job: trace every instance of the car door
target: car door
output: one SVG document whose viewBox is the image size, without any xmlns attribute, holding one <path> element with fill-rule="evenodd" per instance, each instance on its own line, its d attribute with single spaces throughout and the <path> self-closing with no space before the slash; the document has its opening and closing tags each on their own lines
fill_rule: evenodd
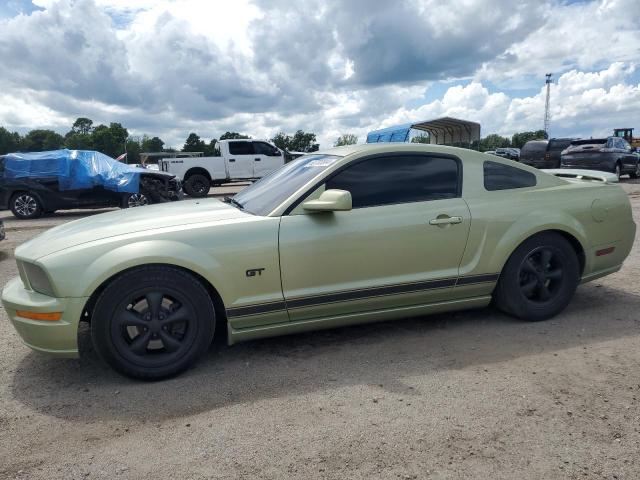
<svg viewBox="0 0 640 480">
<path fill-rule="evenodd" d="M 229 178 L 234 179 L 246 179 L 253 178 L 253 166 L 255 154 L 252 141 L 229 141 L 229 156 L 227 160 L 228 166 Z"/>
<path fill-rule="evenodd" d="M 253 141 L 254 152 L 253 175 L 256 178 L 260 178 L 272 172 L 284 164 L 282 152 L 269 143 L 260 141 Z"/>
<path fill-rule="evenodd" d="M 294 321 L 378 311 L 426 304 L 446 300 L 456 281 L 470 226 L 470 214 L 466 203 L 460 198 L 462 166 L 458 159 L 444 156 L 437 157 L 420 154 L 393 154 L 373 157 L 351 164 L 328 179 L 319 189 L 338 189 L 350 191 L 354 209 L 342 212 L 304 213 L 301 207 L 281 219 L 279 242 L 282 284 L 290 319 Z"/>
</svg>

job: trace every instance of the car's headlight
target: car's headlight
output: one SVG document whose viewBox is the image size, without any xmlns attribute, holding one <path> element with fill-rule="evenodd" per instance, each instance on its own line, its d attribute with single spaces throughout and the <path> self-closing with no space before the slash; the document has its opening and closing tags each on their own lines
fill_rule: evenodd
<svg viewBox="0 0 640 480">
<path fill-rule="evenodd" d="M 55 296 L 50 280 L 44 269 L 37 265 L 26 262 L 19 262 L 19 268 L 21 277 L 26 286 L 39 293 L 50 296 Z"/>
</svg>

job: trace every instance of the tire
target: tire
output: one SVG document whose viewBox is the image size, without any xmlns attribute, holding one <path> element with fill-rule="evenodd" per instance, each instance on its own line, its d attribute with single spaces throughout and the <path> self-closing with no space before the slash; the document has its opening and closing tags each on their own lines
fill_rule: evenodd
<svg viewBox="0 0 640 480">
<path fill-rule="evenodd" d="M 621 169 L 621 165 L 618 161 L 615 165 L 614 170 L 614 172 L 618 180 L 619 181 L 620 181 L 622 173 Z"/>
<path fill-rule="evenodd" d="M 541 321 L 552 317 L 563 311 L 572 298 L 579 282 L 580 268 L 578 257 L 570 243 L 562 236 L 553 232 L 543 232 L 524 241 L 511 255 L 504 267 L 494 294 L 495 305 L 501 310 L 526 321 Z"/>
<path fill-rule="evenodd" d="M 205 175 L 201 174 L 193 174 L 186 179 L 183 185 L 184 191 L 190 196 L 197 198 L 201 198 L 207 196 L 210 190 L 211 186 L 211 182 Z"/>
<path fill-rule="evenodd" d="M 11 196 L 9 203 L 9 207 L 14 216 L 19 219 L 34 219 L 40 217 L 43 212 L 43 207 L 38 197 L 28 192 L 18 192 Z"/>
<path fill-rule="evenodd" d="M 100 357 L 114 369 L 127 376 L 140 379 L 162 379 L 181 373 L 191 366 L 205 353 L 212 342 L 215 328 L 215 312 L 211 297 L 204 286 L 191 274 L 175 267 L 156 265 L 135 268 L 120 275 L 107 286 L 97 300 L 91 322 L 91 335 L 94 346 Z"/>
<path fill-rule="evenodd" d="M 636 166 L 636 170 L 633 172 L 629 174 L 630 178 L 632 179 L 636 179 L 640 177 L 640 161 Z"/>
<path fill-rule="evenodd" d="M 122 200 L 121 208 L 131 208 L 149 205 L 152 203 L 150 197 L 143 191 L 136 193 L 130 193 L 125 195 Z"/>
</svg>

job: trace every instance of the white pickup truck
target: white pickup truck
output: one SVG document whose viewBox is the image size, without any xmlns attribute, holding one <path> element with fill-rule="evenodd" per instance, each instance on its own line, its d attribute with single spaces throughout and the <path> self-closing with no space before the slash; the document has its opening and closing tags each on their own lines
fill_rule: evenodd
<svg viewBox="0 0 640 480">
<path fill-rule="evenodd" d="M 208 157 L 168 158 L 159 161 L 160 170 L 171 173 L 181 180 L 184 192 L 193 197 L 203 197 L 207 195 L 211 187 L 224 183 L 259 179 L 282 166 L 286 162 L 283 152 L 271 144 L 265 141 L 249 139 L 238 139 L 236 140 L 221 140 L 217 145 L 220 151 L 220 156 Z"/>
</svg>

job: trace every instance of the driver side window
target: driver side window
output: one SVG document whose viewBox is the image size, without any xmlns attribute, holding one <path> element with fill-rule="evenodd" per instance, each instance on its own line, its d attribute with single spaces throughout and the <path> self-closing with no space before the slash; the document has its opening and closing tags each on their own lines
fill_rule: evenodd
<svg viewBox="0 0 640 480">
<path fill-rule="evenodd" d="M 339 172 L 326 182 L 326 189 L 338 189 L 350 191 L 354 208 L 360 208 L 452 198 L 460 196 L 460 164 L 455 158 L 420 155 L 390 155 L 361 161 Z"/>
</svg>

